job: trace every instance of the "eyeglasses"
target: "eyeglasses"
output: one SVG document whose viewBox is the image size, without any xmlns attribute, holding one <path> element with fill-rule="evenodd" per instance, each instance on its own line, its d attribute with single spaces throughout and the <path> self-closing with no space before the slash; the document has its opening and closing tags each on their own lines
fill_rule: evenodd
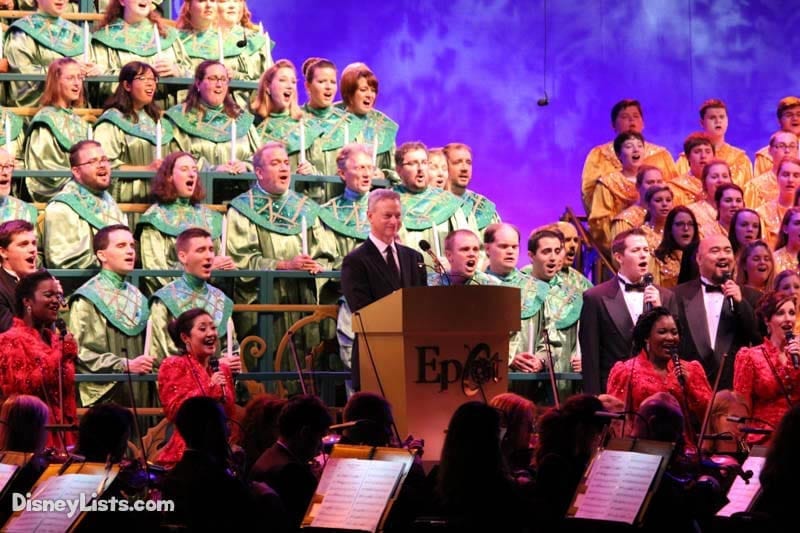
<svg viewBox="0 0 800 533">
<path fill-rule="evenodd" d="M 139 75 L 141 76 L 135 76 L 133 79 L 136 81 L 147 83 L 151 82 L 156 84 L 157 80 L 155 77 L 144 76 Z"/>
<path fill-rule="evenodd" d="M 414 167 L 424 167 L 428 166 L 429 162 L 426 160 L 423 160 L 419 161 L 413 161 L 403 162 L 402 164 L 403 166 Z"/>
<path fill-rule="evenodd" d="M 781 118 L 787 118 L 789 119 L 800 118 L 800 111 L 794 112 L 787 111 L 781 114 Z"/>
<path fill-rule="evenodd" d="M 793 150 L 797 150 L 798 148 L 798 144 L 796 143 L 789 143 L 791 144 L 783 143 L 778 143 L 774 145 L 773 146 L 779 150 L 784 150 L 784 151 L 788 149 Z"/>
<path fill-rule="evenodd" d="M 0 165 L 0 171 L 4 171 L 3 172 L 11 170 L 12 171 L 14 170 L 15 166 L 13 163 L 10 163 L 6 164 Z"/>
<path fill-rule="evenodd" d="M 81 75 L 70 75 L 68 76 L 61 76 L 63 77 L 59 78 L 69 82 L 79 81 L 82 82 L 85 80 L 85 76 Z"/>
<path fill-rule="evenodd" d="M 695 223 L 691 222 L 674 222 L 673 225 L 674 226 L 681 228 L 693 228 L 696 226 Z"/>
<path fill-rule="evenodd" d="M 98 158 L 94 158 L 84 162 L 73 165 L 79 168 L 79 166 L 90 165 L 96 166 L 109 164 L 110 162 L 109 158 L 105 156 Z"/>
<path fill-rule="evenodd" d="M 209 76 L 205 77 L 206 82 L 207 81 L 214 84 L 219 83 L 228 83 L 229 79 L 228 77 L 224 76 Z"/>
</svg>

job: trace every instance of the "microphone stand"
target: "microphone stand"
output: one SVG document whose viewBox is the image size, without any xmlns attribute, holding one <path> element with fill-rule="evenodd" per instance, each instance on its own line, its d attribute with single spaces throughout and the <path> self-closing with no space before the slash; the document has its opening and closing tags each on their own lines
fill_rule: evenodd
<svg viewBox="0 0 800 533">
<path fill-rule="evenodd" d="M 550 342 L 544 305 L 542 307 L 542 322 L 543 324 L 542 331 L 546 355 L 548 360 L 548 371 L 549 379 L 554 400 L 555 409 L 560 409 L 560 401 L 555 377 L 554 362 Z"/>
<path fill-rule="evenodd" d="M 64 424 L 64 405 L 63 382 L 64 347 L 64 341 L 66 334 L 66 325 L 62 319 L 57 319 L 54 326 L 59 329 L 61 355 L 58 366 L 58 397 L 60 413 L 58 423 L 63 426 Z M 57 433 L 59 435 L 65 455 L 68 455 L 65 435 L 62 431 Z"/>
<path fill-rule="evenodd" d="M 701 427 L 697 444 L 698 450 L 701 454 L 703 441 L 710 421 L 710 417 L 716 395 L 717 395 L 722 375 L 728 355 L 727 353 L 723 353 L 721 357 L 721 363 L 717 374 L 715 380 L 711 398 L 707 407 Z"/>
<path fill-rule="evenodd" d="M 294 332 L 290 330 L 288 334 L 289 345 L 296 368 L 296 372 L 297 372 L 300 383 L 301 390 L 304 395 L 308 394 L 305 382 L 305 377 L 303 371 L 301 367 L 299 358 L 297 354 L 295 345 L 294 340 Z"/>
</svg>

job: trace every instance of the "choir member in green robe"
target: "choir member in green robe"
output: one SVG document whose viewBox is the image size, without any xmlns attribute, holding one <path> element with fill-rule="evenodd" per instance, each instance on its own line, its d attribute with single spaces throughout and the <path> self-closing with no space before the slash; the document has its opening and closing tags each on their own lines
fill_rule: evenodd
<svg viewBox="0 0 800 533">
<path fill-rule="evenodd" d="M 473 191 L 468 188 L 471 182 L 473 166 L 472 161 L 472 150 L 468 145 L 461 143 L 449 143 L 442 148 L 447 161 L 448 177 L 447 189 L 462 200 L 461 210 L 467 218 L 469 228 L 481 235 L 489 224 L 501 222 L 496 209 L 496 205 L 484 196 Z"/>
<path fill-rule="evenodd" d="M 78 288 L 70 298 L 69 329 L 75 334 L 79 349 L 76 366 L 79 373 L 110 374 L 114 373 L 149 374 L 153 368 L 154 357 L 145 353 L 144 335 L 149 316 L 147 300 L 139 289 L 125 280 L 134 268 L 136 251 L 134 238 L 126 225 L 111 225 L 99 230 L 93 240 L 93 249 L 101 266 L 100 273 Z M 78 386 L 81 404 L 85 406 L 110 401 L 129 406 L 143 407 L 153 407 L 154 391 L 148 382 L 115 382 L 99 383 L 81 382 Z"/>
<path fill-rule="evenodd" d="M 73 58 L 80 65 L 80 73 L 84 76 L 95 76 L 103 73 L 102 68 L 94 62 L 90 44 L 86 41 L 84 28 L 62 18 L 68 4 L 60 0 L 37 0 L 38 8 L 36 13 L 16 20 L 10 26 L 5 37 L 4 49 L 9 63 L 9 72 L 27 74 L 45 74 L 52 62 L 62 58 Z M 32 107 L 43 105 L 39 100 L 43 93 L 43 84 L 37 81 L 16 81 L 10 83 L 7 104 L 11 106 Z"/>
<path fill-rule="evenodd" d="M 114 224 L 127 225 L 127 219 L 108 192 L 111 182 L 111 171 L 109 162 L 99 143 L 86 140 L 76 144 L 70 151 L 71 170 L 73 178 L 64 187 L 45 207 L 44 234 L 44 245 L 45 261 L 49 268 L 60 268 L 85 269 L 99 266 L 92 249 L 93 236 L 103 227 Z"/>
<path fill-rule="evenodd" d="M 166 157 L 153 180 L 152 194 L 157 203 L 151 206 L 140 218 L 136 232 L 140 246 L 142 268 L 153 270 L 180 270 L 180 264 L 175 246 L 176 238 L 185 230 L 192 227 L 205 228 L 210 234 L 215 244 L 215 249 L 219 254 L 223 223 L 223 215 L 208 208 L 201 203 L 205 196 L 205 191 L 199 179 L 197 163 L 191 155 L 185 152 L 174 152 Z M 170 282 L 171 278 L 149 277 L 144 280 L 145 294 L 153 294 L 156 290 Z M 235 269 L 232 259 L 223 255 L 215 255 L 212 265 L 213 270 Z"/>
<path fill-rule="evenodd" d="M 8 152 L 15 163 L 15 167 L 20 169 L 24 168 L 25 125 L 23 119 L 5 108 L 0 111 L 0 146 Z M 15 186 L 14 188 L 15 192 L 21 191 L 21 187 Z"/>
<path fill-rule="evenodd" d="M 44 93 L 41 99 L 42 108 L 33 118 L 28 128 L 28 134 L 25 147 L 25 167 L 29 170 L 63 170 L 72 166 L 69 161 L 69 152 L 74 144 L 89 137 L 91 133 L 91 125 L 78 116 L 73 111 L 73 107 L 81 107 L 84 101 L 83 92 L 83 77 L 80 64 L 69 58 L 62 58 L 53 62 L 48 70 Z M 68 177 L 26 178 L 26 185 L 29 193 L 33 200 L 39 202 L 47 202 L 60 191 L 69 180 Z"/>
<path fill-rule="evenodd" d="M 36 207 L 29 203 L 19 200 L 11 194 L 12 190 L 12 175 L 15 165 L 13 158 L 6 150 L 0 148 L 0 223 L 12 220 L 24 220 L 33 225 L 37 224 L 38 213 Z"/>
</svg>

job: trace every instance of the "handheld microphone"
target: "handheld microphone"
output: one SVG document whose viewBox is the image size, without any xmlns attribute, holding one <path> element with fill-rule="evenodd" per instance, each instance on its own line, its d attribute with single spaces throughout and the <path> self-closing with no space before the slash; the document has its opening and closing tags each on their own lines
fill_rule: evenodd
<svg viewBox="0 0 800 533">
<path fill-rule="evenodd" d="M 446 272 L 437 255 L 433 251 L 429 242 L 423 239 L 419 241 L 419 246 L 422 251 L 427 254 L 432 258 L 436 272 L 442 277 L 447 279 L 449 286 L 450 282 L 449 277 Z"/>
<path fill-rule="evenodd" d="M 67 327 L 65 321 L 61 318 L 57 318 L 54 324 L 56 328 L 59 332 L 61 340 L 65 338 L 67 331 Z"/>
<path fill-rule="evenodd" d="M 731 313 L 735 313 L 735 303 L 732 296 L 729 296 L 724 299 L 728 302 L 728 305 Z M 722 277 L 722 284 L 723 284 L 732 279 L 731 273 L 729 272 L 723 272 Z"/>
<path fill-rule="evenodd" d="M 794 369 L 800 369 L 800 357 L 795 353 L 790 353 L 792 364 Z M 790 330 L 785 332 L 785 337 L 787 344 L 792 341 L 795 337 L 792 331 Z"/>
<path fill-rule="evenodd" d="M 652 286 L 654 282 L 654 276 L 648 272 L 643 277 L 643 282 L 646 287 Z M 643 308 L 644 313 L 651 311 L 653 308 L 653 302 L 645 302 Z"/>
<path fill-rule="evenodd" d="M 670 356 L 672 360 L 677 378 L 681 386 L 685 392 L 686 384 L 686 380 L 685 375 L 683 372 L 682 365 L 678 353 L 677 346 L 671 346 L 669 349 Z"/>
<path fill-rule="evenodd" d="M 215 357 L 211 357 L 209 360 L 209 367 L 212 371 L 213 374 L 219 371 L 219 359 Z M 224 383 L 219 385 L 222 391 L 223 399 L 224 399 L 226 394 L 225 387 Z"/>
</svg>

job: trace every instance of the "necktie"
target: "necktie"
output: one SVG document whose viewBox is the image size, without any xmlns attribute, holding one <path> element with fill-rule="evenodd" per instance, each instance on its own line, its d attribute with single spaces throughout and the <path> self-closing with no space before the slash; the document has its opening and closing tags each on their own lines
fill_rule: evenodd
<svg viewBox="0 0 800 533">
<path fill-rule="evenodd" d="M 386 249 L 386 258 L 388 267 L 393 278 L 395 280 L 399 283 L 401 283 L 400 272 L 398 271 L 397 264 L 395 260 L 392 246 L 388 246 Z"/>
<path fill-rule="evenodd" d="M 721 293 L 723 292 L 722 287 L 718 285 L 706 284 L 708 283 L 703 282 L 703 284 L 705 288 L 706 293 L 712 293 L 716 292 Z"/>
</svg>

